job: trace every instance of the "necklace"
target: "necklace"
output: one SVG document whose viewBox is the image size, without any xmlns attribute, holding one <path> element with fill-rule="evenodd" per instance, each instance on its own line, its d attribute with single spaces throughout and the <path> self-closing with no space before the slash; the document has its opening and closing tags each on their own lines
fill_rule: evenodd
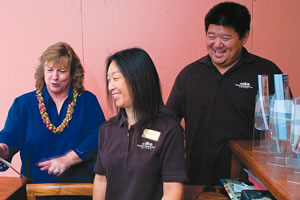
<svg viewBox="0 0 300 200">
<path fill-rule="evenodd" d="M 74 88 L 73 90 L 73 98 L 72 102 L 69 103 L 66 116 L 65 118 L 62 122 L 58 127 L 55 127 L 50 121 L 49 116 L 46 110 L 45 103 L 44 105 L 44 100 L 42 96 L 42 92 L 39 90 L 36 91 L 37 97 L 39 104 L 38 104 L 41 116 L 42 119 L 48 129 L 55 134 L 59 134 L 64 131 L 64 130 L 67 126 L 69 122 L 70 120 L 71 122 L 73 111 L 74 113 L 74 107 L 75 107 L 78 95 L 78 93 Z"/>
</svg>

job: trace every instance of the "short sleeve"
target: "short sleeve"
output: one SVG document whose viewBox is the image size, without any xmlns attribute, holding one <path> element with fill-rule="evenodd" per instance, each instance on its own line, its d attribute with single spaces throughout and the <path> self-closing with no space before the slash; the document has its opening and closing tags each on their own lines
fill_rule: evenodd
<svg viewBox="0 0 300 200">
<path fill-rule="evenodd" d="M 103 154 L 102 149 L 103 144 L 105 141 L 104 133 L 105 125 L 104 123 L 100 128 L 98 134 L 98 150 L 96 162 L 95 164 L 94 171 L 96 174 L 105 175 L 105 172 L 102 161 L 102 152 Z"/>
<path fill-rule="evenodd" d="M 167 109 L 175 116 L 178 121 L 182 121 L 181 120 L 183 117 L 182 104 L 182 100 L 183 94 L 181 94 L 181 73 L 177 76 L 177 77 L 175 81 L 169 96 L 166 105 Z"/>
<path fill-rule="evenodd" d="M 161 156 L 162 162 L 162 176 L 163 182 L 183 182 L 187 180 L 185 170 L 185 166 L 184 145 L 184 135 L 183 130 L 180 126 L 180 125 L 176 123 L 176 125 L 171 128 L 166 135 L 162 152 Z"/>
</svg>

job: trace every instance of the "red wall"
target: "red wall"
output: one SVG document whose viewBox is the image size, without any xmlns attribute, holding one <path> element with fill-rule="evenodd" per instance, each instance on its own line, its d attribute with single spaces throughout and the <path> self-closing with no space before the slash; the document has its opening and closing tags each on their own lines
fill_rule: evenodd
<svg viewBox="0 0 300 200">
<path fill-rule="evenodd" d="M 2 129 L 10 106 L 14 98 L 26 92 L 34 90 L 34 80 L 33 76 L 40 54 L 50 45 L 59 41 L 66 41 L 71 45 L 81 58 L 86 71 L 86 77 L 85 84 L 86 88 L 96 94 L 107 118 L 113 116 L 106 106 L 104 63 L 107 56 L 111 53 L 125 48 L 137 46 L 145 49 L 153 59 L 161 79 L 164 100 L 167 99 L 174 80 L 178 72 L 186 65 L 206 54 L 205 46 L 204 17 L 208 10 L 221 0 L 130 0 L 125 1 L 115 0 L 57 0 L 41 1 L 35 0 L 13 1 L 3 1 L 0 8 L 1 29 L 0 34 L 0 49 L 1 61 L 0 72 L 1 76 L 0 83 L 0 129 Z M 250 37 L 246 45 L 249 51 L 274 61 L 285 73 L 289 74 L 291 86 L 295 97 L 300 95 L 299 79 L 297 76 L 300 71 L 300 62 L 297 58 L 300 32 L 300 16 L 297 11 L 300 6 L 300 0 L 291 0 L 238 0 L 241 3 L 247 6 L 252 14 L 252 28 Z M 19 158 L 15 157 L 12 163 L 19 168 L 20 164 Z M 10 171 L 0 175 L 15 176 L 14 172 Z"/>
</svg>

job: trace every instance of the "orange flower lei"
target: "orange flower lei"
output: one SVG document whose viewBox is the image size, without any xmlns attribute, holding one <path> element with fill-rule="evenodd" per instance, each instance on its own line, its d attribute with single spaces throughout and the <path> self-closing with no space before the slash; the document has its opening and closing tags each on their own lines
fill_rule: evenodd
<svg viewBox="0 0 300 200">
<path fill-rule="evenodd" d="M 54 126 L 50 121 L 49 116 L 46 110 L 45 103 L 44 105 L 44 100 L 42 96 L 42 92 L 39 90 L 36 91 L 37 97 L 39 104 L 38 104 L 41 116 L 43 121 L 46 125 L 47 128 L 55 134 L 58 134 L 64 131 L 64 130 L 67 126 L 69 122 L 72 118 L 72 115 L 74 111 L 74 107 L 75 107 L 78 95 L 78 93 L 74 88 L 73 91 L 73 99 L 71 103 L 69 103 L 66 116 L 62 123 L 57 127 Z"/>
</svg>

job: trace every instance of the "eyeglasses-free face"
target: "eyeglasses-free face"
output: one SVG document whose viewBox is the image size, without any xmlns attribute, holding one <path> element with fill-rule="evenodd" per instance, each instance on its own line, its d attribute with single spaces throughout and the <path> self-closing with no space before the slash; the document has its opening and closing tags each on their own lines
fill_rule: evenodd
<svg viewBox="0 0 300 200">
<path fill-rule="evenodd" d="M 131 94 L 131 90 L 127 81 L 123 75 L 120 71 L 118 66 L 116 62 L 112 61 L 109 66 L 107 73 L 107 77 L 108 87 L 109 92 L 115 102 L 117 107 L 122 108 L 128 109 L 132 109 L 133 103 L 133 98 Z"/>
<path fill-rule="evenodd" d="M 56 63 L 49 61 L 51 62 L 46 62 L 44 68 L 44 78 L 47 89 L 50 94 L 61 95 L 66 95 L 68 94 L 71 83 L 70 66 L 65 66 L 61 63 Z"/>
<path fill-rule="evenodd" d="M 232 67 L 233 65 L 237 63 L 240 57 L 243 46 L 246 42 L 248 38 L 248 32 L 244 38 L 240 39 L 238 34 L 233 28 L 221 26 L 221 25 L 210 24 L 207 31 L 206 36 L 206 47 L 209 55 L 214 65 L 218 68 L 220 72 L 225 71 Z"/>
</svg>

